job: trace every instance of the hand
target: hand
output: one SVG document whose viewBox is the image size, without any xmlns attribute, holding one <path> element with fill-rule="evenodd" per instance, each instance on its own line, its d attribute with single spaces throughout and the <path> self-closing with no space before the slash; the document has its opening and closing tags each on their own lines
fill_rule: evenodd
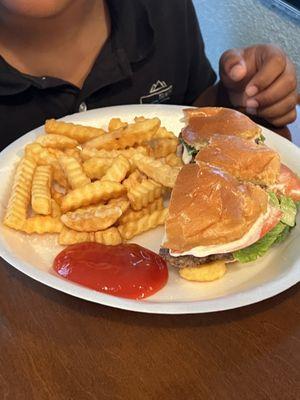
<svg viewBox="0 0 300 400">
<path fill-rule="evenodd" d="M 220 71 L 220 78 L 228 93 L 230 102 L 235 106 L 240 107 L 245 107 L 247 113 L 259 116 L 275 126 L 283 126 L 296 120 L 297 88 L 297 83 L 295 67 L 284 52 L 279 48 L 273 45 L 257 45 L 248 48 L 227 50 L 222 56 L 219 63 Z"/>
</svg>

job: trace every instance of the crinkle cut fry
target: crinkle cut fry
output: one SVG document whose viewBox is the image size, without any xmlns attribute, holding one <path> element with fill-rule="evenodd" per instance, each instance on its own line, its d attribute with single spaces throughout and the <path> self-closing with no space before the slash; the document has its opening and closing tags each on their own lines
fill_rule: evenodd
<svg viewBox="0 0 300 400">
<path fill-rule="evenodd" d="M 154 180 L 162 185 L 170 188 L 174 187 L 176 179 L 180 169 L 179 167 L 172 167 L 160 160 L 138 154 L 133 156 L 132 160 L 140 171 L 145 174 L 150 178 Z"/>
<path fill-rule="evenodd" d="M 81 243 L 86 242 L 93 242 L 94 240 L 94 232 L 79 232 L 68 228 L 64 226 L 63 226 L 58 239 L 60 245 L 69 245 Z"/>
<path fill-rule="evenodd" d="M 90 242 L 95 242 L 107 245 L 117 245 L 122 243 L 122 238 L 117 228 L 113 227 L 102 231 L 94 232 L 80 232 L 72 230 L 66 227 L 63 227 L 60 233 L 59 238 L 59 245 L 70 245 L 79 243 Z"/>
<path fill-rule="evenodd" d="M 52 177 L 52 170 L 51 166 L 37 166 L 34 173 L 31 192 L 31 203 L 33 211 L 38 214 L 47 215 L 51 214 L 51 194 L 50 190 Z"/>
<path fill-rule="evenodd" d="M 103 181 L 112 181 L 119 182 L 123 181 L 130 169 L 130 164 L 128 160 L 124 156 L 120 155 L 119 155 L 114 161 L 105 174 L 101 179 Z"/>
<path fill-rule="evenodd" d="M 43 216 L 37 215 L 26 219 L 26 220 L 23 225 L 21 230 L 29 234 L 36 233 L 40 234 L 49 233 L 58 233 L 62 230 L 63 225 L 59 218 L 54 218 L 51 216 Z"/>
<path fill-rule="evenodd" d="M 83 161 L 90 160 L 88 159 L 96 157 L 103 158 L 115 158 L 119 156 L 120 155 L 122 155 L 128 159 L 129 159 L 135 154 L 141 154 L 146 155 L 148 154 L 147 149 L 143 146 L 138 146 L 134 148 L 123 149 L 119 150 L 103 150 L 105 149 L 98 150 L 95 148 L 83 148 L 80 154 L 81 157 Z"/>
<path fill-rule="evenodd" d="M 112 165 L 115 159 L 113 158 L 95 157 L 93 157 L 83 162 L 83 170 L 87 176 L 91 179 L 101 179 Z"/>
<path fill-rule="evenodd" d="M 100 181 L 96 181 L 80 188 L 75 189 L 66 194 L 62 199 L 61 206 L 62 212 L 66 212 L 70 210 L 74 210 L 78 208 L 94 204 L 103 200 L 108 200 L 112 198 L 116 198 L 121 196 L 126 193 L 126 188 L 121 184 L 116 182 Z"/>
<path fill-rule="evenodd" d="M 91 183 L 91 179 L 87 177 L 83 170 L 83 168 L 76 158 L 69 156 L 63 155 L 59 157 L 59 162 L 67 177 L 68 182 L 72 189 L 74 189 L 82 187 L 90 183 Z"/>
<path fill-rule="evenodd" d="M 86 148 L 91 148 L 111 150 L 116 149 L 124 149 L 128 147 L 144 143 L 145 142 L 151 140 L 157 131 L 160 125 L 160 120 L 157 118 L 152 118 L 133 124 L 129 124 L 126 128 L 115 131 L 89 141 L 83 146 Z"/>
<path fill-rule="evenodd" d="M 162 196 L 163 192 L 163 187 L 158 183 L 150 179 L 144 179 L 143 181 L 132 188 L 128 191 L 127 195 L 131 205 L 132 209 L 136 211 L 140 210 L 145 207 L 150 203 L 151 203 L 156 199 Z"/>
<path fill-rule="evenodd" d="M 116 206 L 110 205 L 101 205 L 94 208 L 87 209 L 86 212 L 84 209 L 80 209 L 73 211 L 68 212 L 61 216 L 61 221 L 69 228 L 77 231 L 90 232 L 106 229 L 114 224 L 122 214 L 121 208 Z"/>
<path fill-rule="evenodd" d="M 34 159 L 38 165 L 51 165 L 53 169 L 53 179 L 60 185 L 65 188 L 67 187 L 67 181 L 65 177 L 62 169 L 58 161 L 57 156 L 57 152 L 53 153 L 53 149 L 48 149 L 43 147 L 38 143 L 30 143 L 25 148 L 25 155 Z"/>
<path fill-rule="evenodd" d="M 54 119 L 48 119 L 45 124 L 45 131 L 49 134 L 53 134 L 64 135 L 72 139 L 76 140 L 80 143 L 83 143 L 101 135 L 106 134 L 104 130 L 97 128 L 80 125 L 62 121 L 57 121 Z"/>
<path fill-rule="evenodd" d="M 119 225 L 118 229 L 121 235 L 124 240 L 129 240 L 133 238 L 133 237 L 158 226 L 164 224 L 168 213 L 168 209 L 166 208 L 162 210 L 157 210 L 149 214 L 144 216 L 140 219 L 136 221 L 129 222 L 123 225 Z"/>
<path fill-rule="evenodd" d="M 163 198 L 161 197 L 155 200 L 146 207 L 138 211 L 133 211 L 135 210 L 130 209 L 124 213 L 123 214 L 120 218 L 119 221 L 120 224 L 124 224 L 137 220 L 141 218 L 145 215 L 150 214 L 156 210 L 160 210 L 164 208 L 163 203 Z"/>
<path fill-rule="evenodd" d="M 102 244 L 109 245 L 117 245 L 122 243 L 122 238 L 119 231 L 116 227 L 112 227 L 102 231 L 95 232 L 95 241 Z"/>
<path fill-rule="evenodd" d="M 68 149 L 75 148 L 79 144 L 77 140 L 75 140 L 63 135 L 53 134 L 50 135 L 43 135 L 39 136 L 36 140 L 36 144 L 37 143 L 41 144 L 44 147 L 56 149 L 65 149 L 70 148 Z"/>
<path fill-rule="evenodd" d="M 19 163 L 15 174 L 11 192 L 6 211 L 4 218 L 4 224 L 15 229 L 19 229 L 23 226 L 25 219 L 26 221 L 28 207 L 30 203 L 31 190 L 33 177 L 36 166 L 36 162 L 32 158 L 24 157 Z"/>
</svg>

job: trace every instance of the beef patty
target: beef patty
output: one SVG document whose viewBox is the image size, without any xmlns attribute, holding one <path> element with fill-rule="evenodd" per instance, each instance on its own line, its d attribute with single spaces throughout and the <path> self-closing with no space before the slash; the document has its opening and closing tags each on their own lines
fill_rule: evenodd
<svg viewBox="0 0 300 400">
<path fill-rule="evenodd" d="M 165 248 L 161 248 L 159 252 L 160 256 L 171 266 L 176 268 L 195 267 L 199 266 L 199 265 L 219 260 L 223 260 L 229 262 L 234 260 L 233 253 L 227 253 L 210 255 L 205 257 L 197 257 L 190 255 L 181 256 L 175 257 L 170 254 L 169 249 Z"/>
</svg>

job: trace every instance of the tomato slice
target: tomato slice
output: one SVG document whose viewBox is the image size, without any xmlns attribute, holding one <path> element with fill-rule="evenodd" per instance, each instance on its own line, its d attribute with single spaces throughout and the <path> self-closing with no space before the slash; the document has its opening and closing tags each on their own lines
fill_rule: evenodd
<svg viewBox="0 0 300 400">
<path fill-rule="evenodd" d="M 280 173 L 277 183 L 276 187 L 280 192 L 296 201 L 300 201 L 300 178 L 284 164 L 281 164 Z"/>
<path fill-rule="evenodd" d="M 273 207 L 272 206 L 271 212 L 268 218 L 265 222 L 261 230 L 260 234 L 260 238 L 262 238 L 264 236 L 277 225 L 280 221 L 282 214 L 281 210 L 277 208 Z"/>
</svg>

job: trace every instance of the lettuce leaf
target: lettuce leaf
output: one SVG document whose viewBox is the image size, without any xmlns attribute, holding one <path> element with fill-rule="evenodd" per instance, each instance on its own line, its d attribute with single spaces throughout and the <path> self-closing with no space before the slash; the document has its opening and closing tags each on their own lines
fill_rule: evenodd
<svg viewBox="0 0 300 400">
<path fill-rule="evenodd" d="M 277 244 L 279 244 L 283 242 L 287 238 L 290 233 L 290 232 L 292 229 L 292 227 L 286 225 L 283 231 L 282 232 L 277 238 L 274 243 L 274 245 Z"/>
<path fill-rule="evenodd" d="M 243 249 L 233 252 L 233 255 L 236 260 L 242 263 L 245 263 L 254 261 L 258 258 L 264 255 L 269 249 L 283 233 L 283 232 L 287 226 L 284 223 L 280 222 L 262 238 L 253 244 Z"/>
<path fill-rule="evenodd" d="M 261 144 L 265 142 L 265 138 L 263 134 L 259 134 L 261 135 L 255 140 L 257 144 Z"/>
<path fill-rule="evenodd" d="M 279 208 L 280 208 L 280 204 L 279 200 L 274 192 L 268 192 L 269 198 L 269 204 L 274 207 Z"/>
<path fill-rule="evenodd" d="M 296 220 L 297 208 L 295 203 L 294 202 L 291 198 L 285 196 L 281 196 L 280 199 L 280 208 L 283 213 L 282 217 L 281 218 L 281 222 L 291 227 L 295 226 Z"/>
</svg>

